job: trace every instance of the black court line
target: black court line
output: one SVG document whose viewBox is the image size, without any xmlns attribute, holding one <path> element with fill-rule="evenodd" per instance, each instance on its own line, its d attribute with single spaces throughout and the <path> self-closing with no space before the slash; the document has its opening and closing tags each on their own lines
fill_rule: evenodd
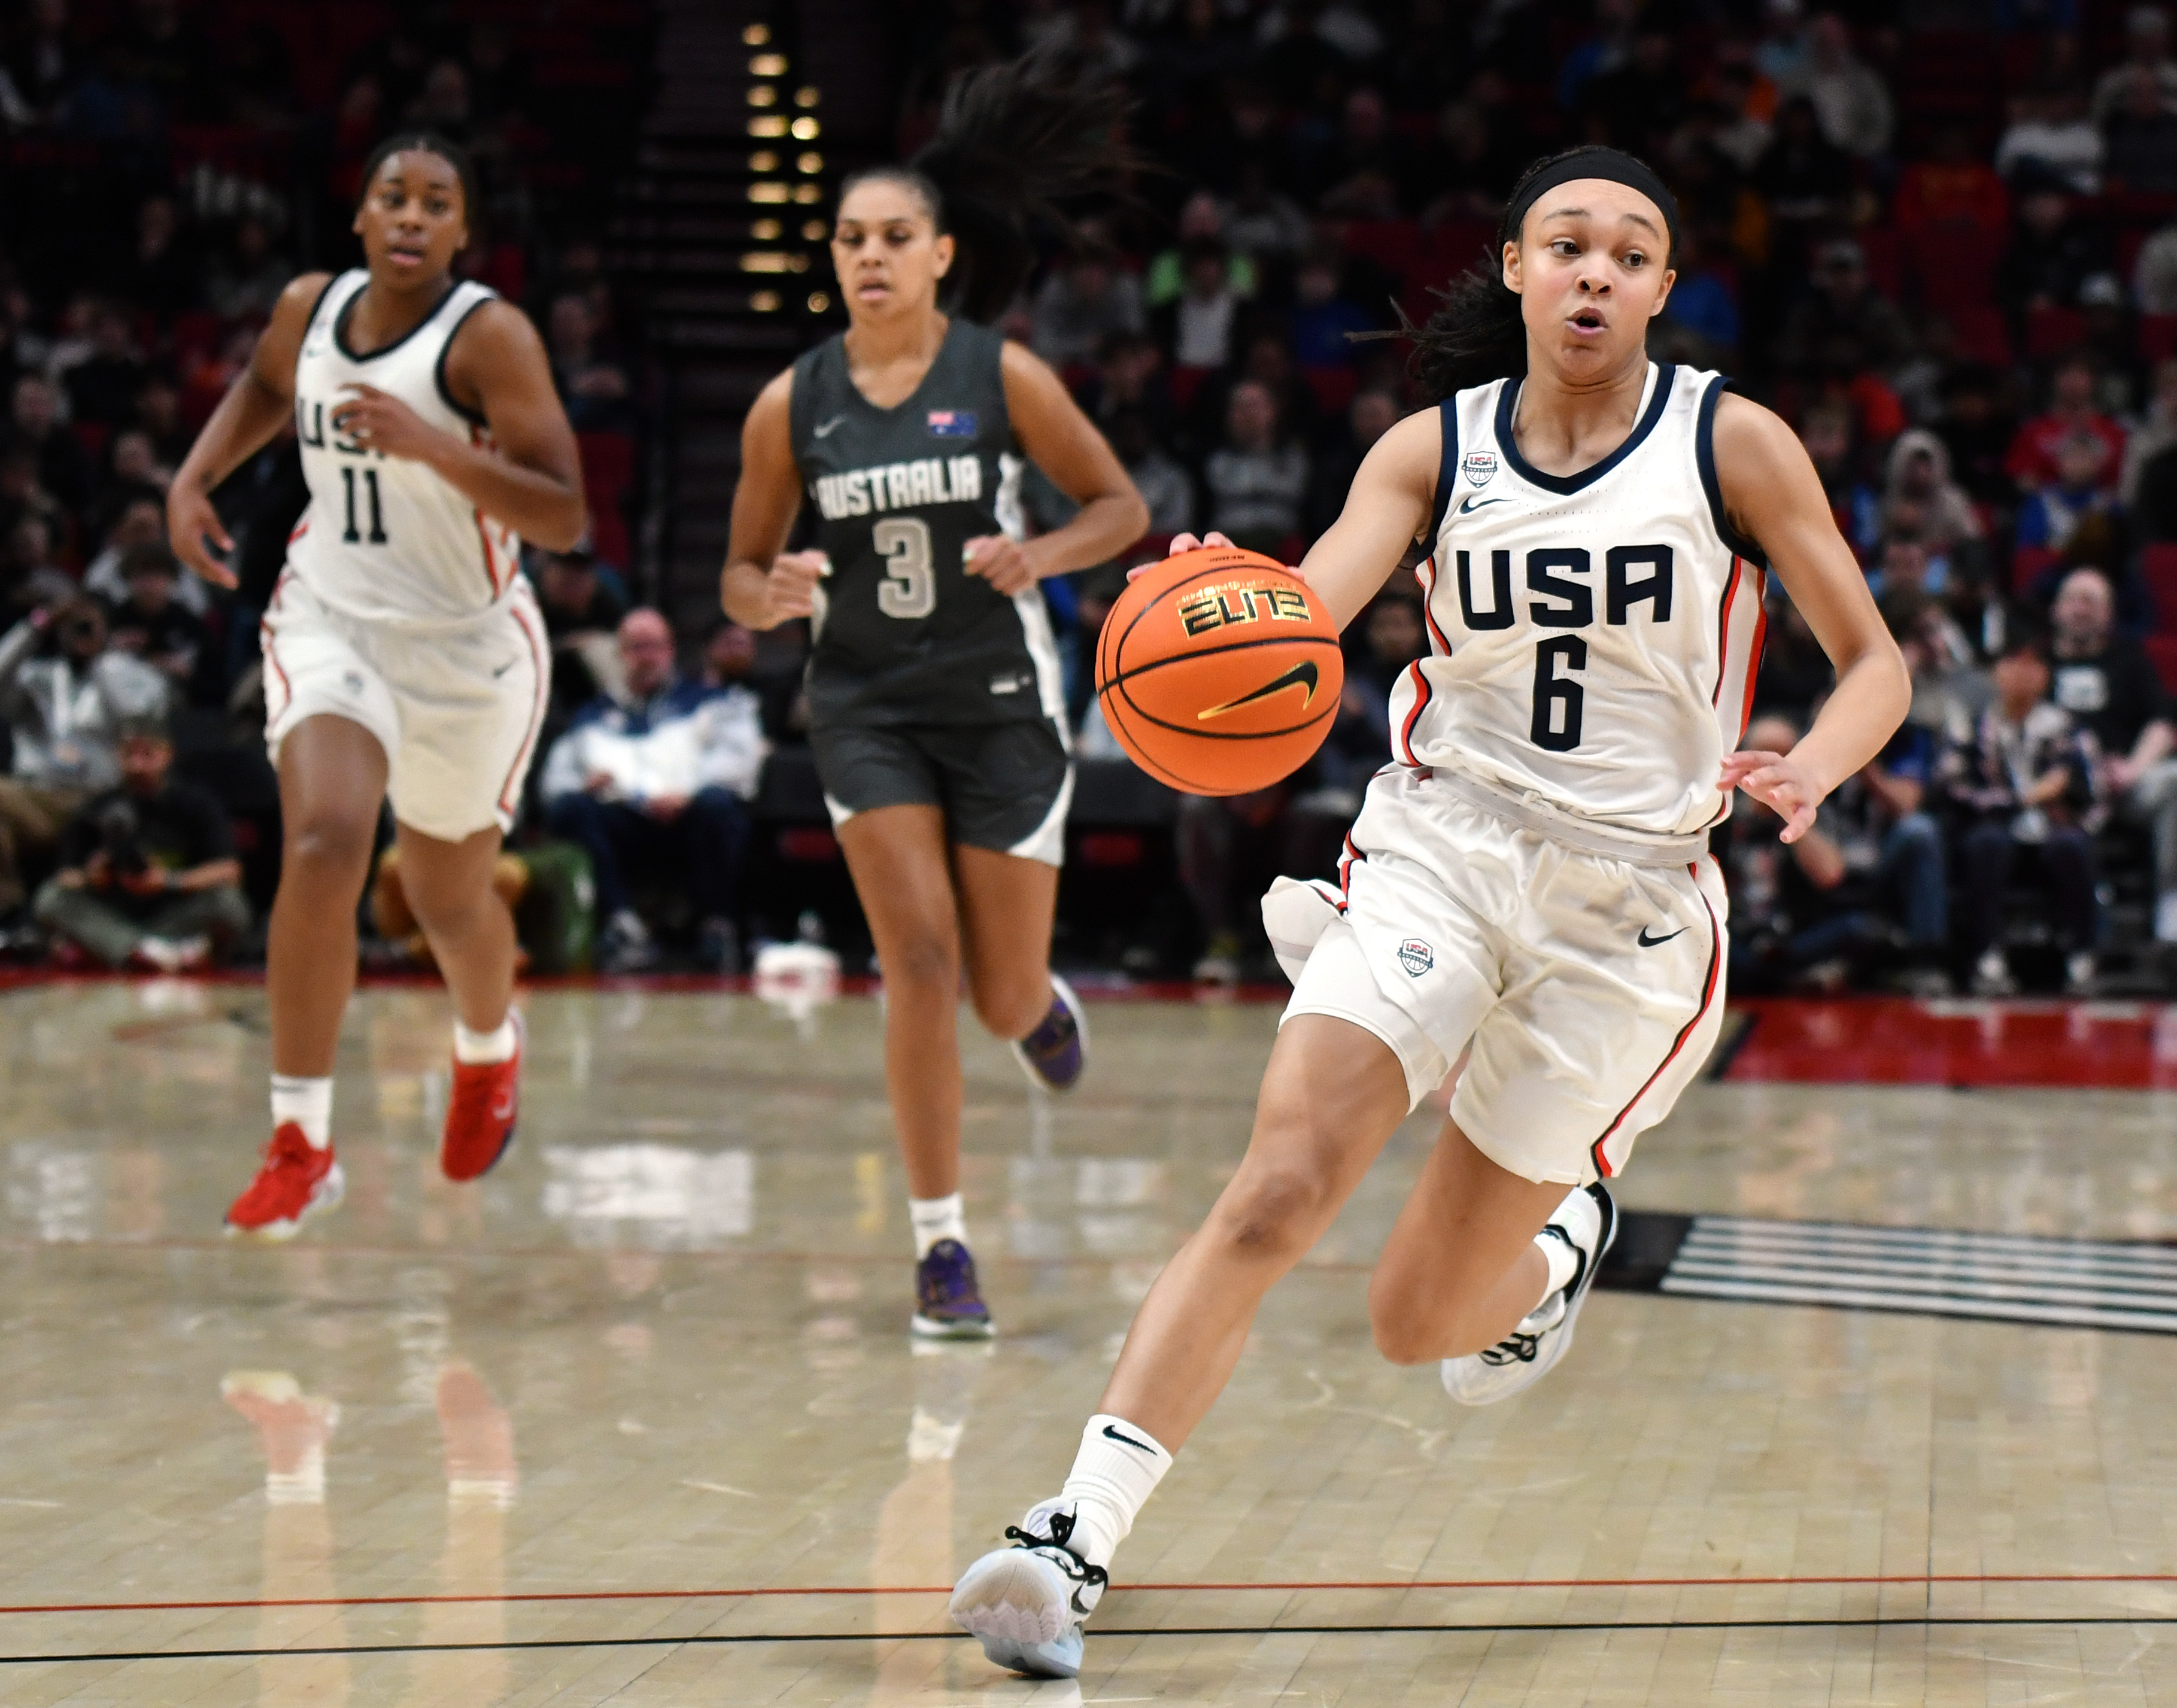
<svg viewBox="0 0 2177 1708">
<path fill-rule="evenodd" d="M 1606 1631 L 1935 1628 L 2046 1628 L 2177 1625 L 2176 1615 L 2000 1616 L 1932 1617 L 1920 1614 L 1863 1618 L 1433 1623 L 1279 1624 L 1097 1629 L 1090 1637 L 1143 1639 L 1223 1636 L 1507 1634 Z M 0 1666 L 94 1662 L 334 1657 L 378 1655 L 783 1644 L 853 1644 L 925 1640 L 962 1642 L 971 1640 L 966 1631 L 867 1633 L 805 1633 L 704 1634 L 680 1636 L 511 1640 L 494 1642 L 365 1644 L 283 1648 L 243 1647 L 0 1656 Z"/>
</svg>

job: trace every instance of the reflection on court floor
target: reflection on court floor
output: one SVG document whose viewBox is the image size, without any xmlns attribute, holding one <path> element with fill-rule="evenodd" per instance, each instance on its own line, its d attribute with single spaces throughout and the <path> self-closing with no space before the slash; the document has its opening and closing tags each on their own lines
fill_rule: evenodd
<svg viewBox="0 0 2177 1708">
<path fill-rule="evenodd" d="M 1136 1529 L 1076 1688 L 1001 1680 L 942 1620 L 950 1576 L 1061 1474 L 1135 1303 L 1235 1165 L 1277 1011 L 1252 1003 L 1099 1004 L 1097 1061 L 1076 1098 L 1034 1104 L 1005 1052 L 969 1032 L 967 1202 L 1002 1335 L 992 1348 L 914 1348 L 905 1334 L 910 1266 L 873 1001 L 853 998 L 790 1015 L 723 991 L 564 990 L 532 996 L 525 1130 L 507 1164 L 476 1187 L 447 1186 L 433 1163 L 445 1083 L 444 1008 L 422 989 L 367 992 L 344 1036 L 336 1125 L 350 1198 L 289 1248 L 230 1247 L 217 1219 L 262 1138 L 262 999 L 247 986 L 82 983 L 1 994 L 0 1258 L 8 1376 L 0 1413 L 0 1702 L 265 1705 L 1215 1702 L 1635 1704 L 2175 1701 L 2174 1345 L 2159 1332 L 2177 1229 L 2177 1102 L 2151 1090 L 1784 1083 L 1820 1064 L 1754 1052 L 1855 1017 L 1763 1018 L 1727 1069 L 1643 1141 L 1626 1179 L 1625 1277 L 1649 1289 L 1600 1296 L 1564 1367 L 1510 1405 L 1469 1413 L 1369 1348 L 1366 1271 L 1432 1133 L 1417 1116 L 1307 1264 L 1273 1293 L 1233 1384 Z M 1996 1018 L 2108 1049 L 2118 1084 L 2161 1035 L 2160 1016 Z M 1951 1052 L 1984 1018 L 1891 1014 L 1883 1049 Z"/>
</svg>

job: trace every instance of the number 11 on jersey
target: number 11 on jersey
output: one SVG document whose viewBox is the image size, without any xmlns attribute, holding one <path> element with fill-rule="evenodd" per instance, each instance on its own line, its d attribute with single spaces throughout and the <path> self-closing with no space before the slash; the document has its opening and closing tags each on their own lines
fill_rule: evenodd
<svg viewBox="0 0 2177 1708">
<path fill-rule="evenodd" d="M 361 471 L 366 489 L 369 529 L 367 536 L 358 532 L 357 469 L 345 466 L 341 470 L 345 491 L 346 521 L 342 539 L 345 543 L 385 544 L 389 540 L 384 528 L 378 474 L 374 468 Z"/>
</svg>

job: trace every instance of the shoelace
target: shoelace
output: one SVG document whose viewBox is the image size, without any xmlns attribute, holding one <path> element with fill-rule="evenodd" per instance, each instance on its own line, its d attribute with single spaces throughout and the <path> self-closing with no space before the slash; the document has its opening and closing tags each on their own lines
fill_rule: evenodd
<svg viewBox="0 0 2177 1708">
<path fill-rule="evenodd" d="M 1536 1357 L 1541 1334 L 1522 1333 L 1516 1330 L 1495 1345 L 1482 1351 L 1478 1356 L 1484 1363 L 1497 1367 L 1516 1362 L 1531 1362 Z"/>
<path fill-rule="evenodd" d="M 1018 1526 L 1007 1526 L 1004 1537 L 1026 1548 L 1050 1551 L 1058 1557 L 1053 1561 L 1076 1586 L 1070 1599 L 1072 1611 L 1085 1617 L 1092 1610 L 1081 1599 L 1083 1590 L 1108 1586 L 1108 1572 L 1080 1558 L 1067 1545 L 1076 1525 L 1075 1514 L 1057 1511 L 1048 1517 L 1051 1535 L 1041 1538 Z"/>
</svg>

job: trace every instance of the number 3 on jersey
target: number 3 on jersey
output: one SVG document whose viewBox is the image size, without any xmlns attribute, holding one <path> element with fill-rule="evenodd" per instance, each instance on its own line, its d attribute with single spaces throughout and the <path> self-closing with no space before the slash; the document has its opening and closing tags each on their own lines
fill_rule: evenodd
<svg viewBox="0 0 2177 1708">
<path fill-rule="evenodd" d="M 345 492 L 345 528 L 341 538 L 345 543 L 367 543 L 377 545 L 389 543 L 384 528 L 378 474 L 374 468 L 360 472 L 365 488 L 369 530 L 367 535 L 358 532 L 357 472 L 354 467 L 343 466 L 341 470 Z"/>
<path fill-rule="evenodd" d="M 880 611 L 887 617 L 907 620 L 927 618 L 936 607 L 936 586 L 930 527 L 920 517 L 888 517 L 875 525 L 871 536 L 876 550 L 887 559 L 886 578 L 878 588 L 877 601 Z"/>
</svg>

